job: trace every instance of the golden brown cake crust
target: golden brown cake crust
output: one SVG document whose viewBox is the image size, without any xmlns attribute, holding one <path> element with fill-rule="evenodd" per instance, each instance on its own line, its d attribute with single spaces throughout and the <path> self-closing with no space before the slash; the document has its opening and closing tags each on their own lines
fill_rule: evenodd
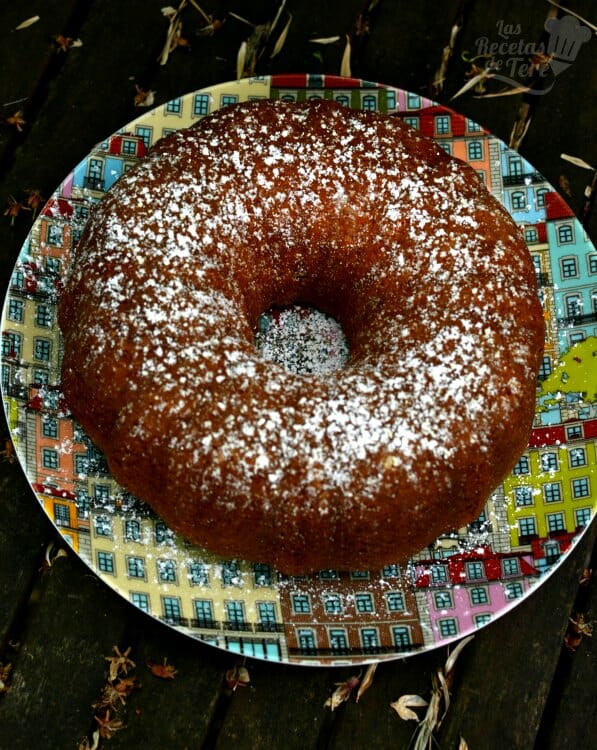
<svg viewBox="0 0 597 750">
<path fill-rule="evenodd" d="M 114 477 L 190 540 L 219 554 L 272 564 L 288 574 L 326 568 L 371 569 L 408 557 L 446 531 L 471 521 L 525 448 L 533 416 L 536 376 L 543 345 L 543 319 L 529 253 L 512 220 L 470 169 L 395 118 L 345 109 L 326 101 L 303 105 L 262 101 L 226 108 L 159 142 L 142 163 L 124 175 L 98 206 L 79 245 L 58 312 L 64 339 L 63 389 L 72 413 L 105 454 Z M 299 300 L 331 313 L 341 322 L 351 347 L 346 367 L 323 377 L 292 374 L 259 356 L 252 332 L 260 314 L 273 305 Z"/>
</svg>

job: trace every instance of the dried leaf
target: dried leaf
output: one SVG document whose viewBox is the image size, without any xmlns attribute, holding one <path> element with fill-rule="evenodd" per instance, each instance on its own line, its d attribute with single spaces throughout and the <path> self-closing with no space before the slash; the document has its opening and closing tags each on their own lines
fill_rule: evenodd
<svg viewBox="0 0 597 750">
<path fill-rule="evenodd" d="M 277 25 L 279 21 L 286 4 L 286 0 L 282 0 L 279 6 L 275 17 L 270 26 L 270 36 L 273 31 Z"/>
<path fill-rule="evenodd" d="M 509 89 L 505 89 L 498 92 L 494 92 L 476 95 L 475 99 L 476 98 L 498 98 L 506 96 L 510 96 L 528 92 L 531 88 L 528 86 L 517 86 Z"/>
<path fill-rule="evenodd" d="M 167 658 L 164 659 L 162 664 L 155 664 L 151 662 L 147 662 L 147 665 L 153 675 L 161 679 L 174 679 L 177 672 L 176 668 L 174 666 L 167 663 Z"/>
<path fill-rule="evenodd" d="M 246 41 L 243 41 L 240 46 L 237 54 L 236 75 L 238 81 L 243 77 L 245 70 L 245 66 L 247 55 L 247 50 L 248 46 Z"/>
<path fill-rule="evenodd" d="M 336 688 L 332 695 L 324 702 L 324 707 L 328 707 L 333 711 L 341 704 L 349 699 L 354 689 L 358 687 L 360 680 L 358 676 L 352 676 L 345 681 L 340 683 L 336 683 Z"/>
<path fill-rule="evenodd" d="M 22 30 L 27 28 L 31 26 L 40 20 L 40 16 L 36 15 L 29 18 L 24 21 L 17 26 L 14 30 Z"/>
<path fill-rule="evenodd" d="M 413 746 L 413 750 L 428 750 L 432 747 L 433 735 L 434 730 L 439 724 L 439 713 L 441 697 L 441 693 L 435 690 L 432 694 L 426 713 L 417 730 L 415 741 Z"/>
<path fill-rule="evenodd" d="M 521 114 L 514 124 L 508 144 L 511 149 L 518 151 L 523 140 L 529 128 L 531 121 L 530 111 L 526 111 Z"/>
<path fill-rule="evenodd" d="M 573 164 L 578 167 L 592 171 L 595 171 L 595 167 L 592 166 L 585 161 L 577 157 L 576 157 L 564 153 L 560 154 L 560 158 Z M 585 569 L 589 577 L 590 579 L 590 570 Z M 580 583 L 583 583 L 583 579 L 581 577 Z M 582 572 L 585 573 L 585 571 Z"/>
<path fill-rule="evenodd" d="M 447 678 L 441 669 L 438 669 L 436 675 L 437 673 L 437 680 L 439 683 L 441 691 L 441 697 L 443 697 L 444 707 L 444 711 L 442 717 L 442 719 L 437 722 L 439 725 L 445 716 L 449 708 L 450 702 L 450 695 Z"/>
<path fill-rule="evenodd" d="M 235 690 L 239 687 L 247 687 L 250 683 L 250 676 L 247 668 L 241 665 L 236 665 L 227 671 L 225 677 L 227 685 L 229 689 Z"/>
<path fill-rule="evenodd" d="M 591 568 L 584 568 L 581 574 L 579 581 L 579 585 L 584 586 L 591 582 L 593 572 Z"/>
<path fill-rule="evenodd" d="M 457 660 L 465 646 L 474 638 L 474 635 L 471 635 L 460 640 L 447 659 L 444 666 L 444 671 L 446 675 L 450 673 L 453 669 Z"/>
<path fill-rule="evenodd" d="M 16 455 L 13 443 L 10 439 L 5 439 L 5 445 L 4 450 L 0 450 L 0 455 L 3 461 L 7 461 L 9 463 L 14 463 L 16 460 Z"/>
<path fill-rule="evenodd" d="M 314 38 L 310 39 L 309 42 L 317 44 L 325 45 L 335 43 L 341 40 L 341 36 L 330 36 L 332 37 Z"/>
<path fill-rule="evenodd" d="M 487 69 L 482 69 L 468 80 L 466 84 L 459 89 L 451 98 L 452 101 L 457 98 L 463 94 L 467 91 L 473 88 L 482 82 L 489 78 L 491 78 L 496 74 Z"/>
<path fill-rule="evenodd" d="M 280 52 L 283 47 L 287 37 L 290 26 L 292 22 L 292 15 L 289 15 L 289 18 L 285 26 L 277 40 L 272 51 L 270 55 L 270 59 L 276 56 Z"/>
<path fill-rule="evenodd" d="M 469 750 L 469 748 L 468 744 L 464 738 L 460 736 L 459 747 L 458 745 L 458 750 Z"/>
<path fill-rule="evenodd" d="M 74 39 L 63 35 L 59 35 L 54 38 L 54 42 L 58 53 L 64 52 L 65 53 L 70 49 L 74 47 L 80 47 L 84 43 L 79 39 Z"/>
<path fill-rule="evenodd" d="M 100 730 L 95 730 L 92 735 L 91 743 L 88 738 L 84 738 L 80 743 L 77 750 L 97 750 L 99 746 L 100 736 Z"/>
<path fill-rule="evenodd" d="M 136 92 L 134 99 L 134 105 L 137 107 L 148 107 L 152 106 L 155 100 L 155 91 L 146 91 L 137 85 L 135 86 Z"/>
<path fill-rule="evenodd" d="M 553 0 L 547 0 L 550 4 L 560 9 L 565 11 L 571 15 L 575 17 L 581 21 L 594 31 L 597 35 L 597 26 L 591 23 L 583 17 L 577 13 L 562 5 L 561 5 Z"/>
<path fill-rule="evenodd" d="M 377 663 L 373 663 L 368 666 L 367 670 L 363 679 L 358 689 L 356 697 L 356 702 L 359 702 L 360 698 L 368 688 L 372 685 L 375 672 L 377 668 Z"/>
<path fill-rule="evenodd" d="M 210 16 L 202 9 L 196 1 L 197 0 L 189 0 L 192 6 L 198 11 L 205 21 L 209 24 L 212 20 Z"/>
<path fill-rule="evenodd" d="M 351 77 L 351 44 L 350 37 L 346 34 L 346 43 L 343 55 L 341 62 L 340 71 L 340 75 L 346 77 Z"/>
<path fill-rule="evenodd" d="M 7 692 L 10 676 L 12 669 L 12 665 L 8 664 L 4 665 L 0 663 L 0 694 Z"/>
<path fill-rule="evenodd" d="M 251 22 L 243 17 L 233 12 L 229 11 L 228 14 L 231 17 L 251 27 L 252 27 L 256 26 Z"/>
<path fill-rule="evenodd" d="M 419 721 L 419 717 L 415 712 L 410 709 L 415 708 L 422 708 L 428 706 L 428 702 L 419 695 L 405 694 L 396 701 L 390 704 L 390 707 L 397 712 L 401 719 L 406 720 L 412 720 Z"/>
<path fill-rule="evenodd" d="M 56 548 L 57 546 L 54 542 L 50 542 L 47 546 L 45 551 L 44 560 L 44 567 L 47 571 L 53 566 L 58 558 L 67 556 L 66 551 L 61 547 Z"/>
</svg>

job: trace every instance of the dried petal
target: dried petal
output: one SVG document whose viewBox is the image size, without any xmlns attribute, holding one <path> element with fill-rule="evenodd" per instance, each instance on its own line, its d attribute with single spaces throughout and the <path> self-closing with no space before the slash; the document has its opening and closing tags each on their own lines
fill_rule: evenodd
<svg viewBox="0 0 597 750">
<path fill-rule="evenodd" d="M 372 685 L 375 672 L 377 668 L 377 663 L 373 663 L 368 666 L 367 670 L 363 679 L 359 687 L 356 697 L 356 702 L 359 702 L 360 698 L 368 688 Z"/>
<path fill-rule="evenodd" d="M 148 107 L 153 105 L 155 98 L 155 91 L 146 91 L 140 87 L 141 86 L 136 85 L 136 94 L 134 98 L 134 102 L 135 106 L 140 107 Z"/>
<path fill-rule="evenodd" d="M 22 126 L 26 124 L 26 121 L 23 117 L 23 113 L 20 109 L 12 115 L 6 118 L 5 119 L 6 124 L 13 126 L 20 132 L 24 131 Z"/>
<path fill-rule="evenodd" d="M 334 43 L 340 41 L 341 37 L 339 36 L 330 36 L 332 37 L 327 37 L 313 38 L 309 40 L 312 43 L 325 45 Z"/>
<path fill-rule="evenodd" d="M 115 656 L 109 656 L 104 658 L 110 662 L 109 671 L 109 677 L 110 681 L 114 682 L 121 672 L 127 675 L 129 668 L 135 668 L 135 663 L 129 657 L 131 647 L 128 647 L 122 654 L 117 646 L 114 646 L 113 649 Z"/>
<path fill-rule="evenodd" d="M 112 719 L 110 717 L 110 712 L 108 709 L 104 716 L 95 716 L 94 718 L 99 726 L 99 736 L 105 739 L 111 739 L 116 732 L 124 728 L 122 720 L 116 718 Z"/>
<path fill-rule="evenodd" d="M 250 676 L 247 668 L 241 665 L 236 665 L 227 671 L 225 677 L 228 688 L 235 690 L 239 687 L 245 687 L 250 684 Z"/>
<path fill-rule="evenodd" d="M 27 28 L 31 26 L 40 20 L 40 16 L 36 15 L 29 18 L 24 21 L 17 26 L 14 30 L 22 30 Z"/>
<path fill-rule="evenodd" d="M 177 672 L 176 668 L 174 666 L 167 663 L 167 658 L 164 659 L 162 664 L 155 664 L 151 662 L 147 662 L 147 665 L 153 675 L 161 679 L 174 679 Z"/>
<path fill-rule="evenodd" d="M 419 716 L 410 708 L 422 708 L 428 706 L 428 702 L 419 695 L 405 694 L 396 701 L 390 704 L 390 707 L 397 712 L 401 719 L 406 720 L 412 720 L 419 721 Z"/>
<path fill-rule="evenodd" d="M 345 681 L 340 683 L 336 683 L 336 689 L 330 697 L 324 702 L 324 707 L 328 707 L 333 711 L 342 703 L 348 700 L 354 689 L 356 689 L 360 683 L 359 677 L 355 676 L 351 676 Z"/>
</svg>

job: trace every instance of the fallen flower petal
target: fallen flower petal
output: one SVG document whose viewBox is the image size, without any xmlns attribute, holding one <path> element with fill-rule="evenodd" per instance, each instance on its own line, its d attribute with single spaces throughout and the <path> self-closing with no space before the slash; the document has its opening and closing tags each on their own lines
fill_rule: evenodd
<svg viewBox="0 0 597 750">
<path fill-rule="evenodd" d="M 131 647 L 128 647 L 122 654 L 117 646 L 113 646 L 113 650 L 115 655 L 106 657 L 104 658 L 110 662 L 109 673 L 109 677 L 110 681 L 114 682 L 121 672 L 127 675 L 129 668 L 133 668 L 137 665 L 129 657 Z"/>
<path fill-rule="evenodd" d="M 237 665 L 227 671 L 225 676 L 227 685 L 229 689 L 235 690 L 239 687 L 245 687 L 250 684 L 250 676 L 246 667 L 239 665 Z"/>
<path fill-rule="evenodd" d="M 360 684 L 360 678 L 356 676 L 352 676 L 345 681 L 340 683 L 336 683 L 336 689 L 330 697 L 324 702 L 324 707 L 328 707 L 333 711 L 342 703 L 348 700 L 353 692 Z"/>
<path fill-rule="evenodd" d="M 162 664 L 155 664 L 151 662 L 147 662 L 147 665 L 153 675 L 161 679 L 174 679 L 177 672 L 176 668 L 172 665 L 167 663 L 167 658 L 164 659 Z"/>
<path fill-rule="evenodd" d="M 124 723 L 119 719 L 110 719 L 110 712 L 108 709 L 104 716 L 95 716 L 94 718 L 99 726 L 99 736 L 105 739 L 111 739 L 116 732 L 124 728 Z"/>
<path fill-rule="evenodd" d="M 406 720 L 412 720 L 419 721 L 419 717 L 415 712 L 410 709 L 415 708 L 422 708 L 428 706 L 428 702 L 419 695 L 405 694 L 396 701 L 390 704 L 390 707 L 397 712 L 401 719 Z"/>
<path fill-rule="evenodd" d="M 14 30 L 22 30 L 27 28 L 31 26 L 40 20 L 40 16 L 36 15 L 29 18 L 24 21 L 17 26 Z"/>
<path fill-rule="evenodd" d="M 136 92 L 134 99 L 134 105 L 137 107 L 148 107 L 153 105 L 155 98 L 155 91 L 146 91 L 138 85 L 135 86 Z"/>
<path fill-rule="evenodd" d="M 26 123 L 26 121 L 23 117 L 23 112 L 20 110 L 5 119 L 5 123 L 12 126 L 16 127 L 17 131 L 21 132 L 23 131 L 23 127 Z"/>
</svg>

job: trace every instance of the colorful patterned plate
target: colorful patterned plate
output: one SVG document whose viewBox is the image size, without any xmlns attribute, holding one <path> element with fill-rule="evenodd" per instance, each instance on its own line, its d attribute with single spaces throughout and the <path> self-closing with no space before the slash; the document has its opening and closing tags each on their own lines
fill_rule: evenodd
<svg viewBox="0 0 597 750">
<path fill-rule="evenodd" d="M 5 409 L 17 453 L 39 502 L 72 548 L 104 581 L 139 608 L 191 636 L 236 653 L 264 659 L 307 664 L 359 663 L 412 654 L 457 640 L 512 608 L 558 566 L 592 519 L 597 501 L 597 378 L 597 253 L 569 208 L 535 169 L 476 123 L 415 94 L 353 79 L 299 75 L 255 78 L 211 87 L 172 101 L 146 113 L 97 146 L 62 183 L 39 215 L 17 261 L 5 302 L 2 323 L 2 388 Z M 536 417 L 529 445 L 511 474 L 489 499 L 481 516 L 465 528 L 453 530 L 413 557 L 406 566 L 389 565 L 382 570 L 323 571 L 316 575 L 287 578 L 263 564 L 217 558 L 191 546 L 176 535 L 142 503 L 122 490 L 109 475 L 104 458 L 68 414 L 60 390 L 61 340 L 55 317 L 61 275 L 93 206 L 125 170 L 144 156 L 149 146 L 163 136 L 233 102 L 260 98 L 299 100 L 329 97 L 344 105 L 396 115 L 432 137 L 446 150 L 470 163 L 523 229 L 536 269 L 547 329 L 545 353 L 538 383 Z"/>
</svg>

